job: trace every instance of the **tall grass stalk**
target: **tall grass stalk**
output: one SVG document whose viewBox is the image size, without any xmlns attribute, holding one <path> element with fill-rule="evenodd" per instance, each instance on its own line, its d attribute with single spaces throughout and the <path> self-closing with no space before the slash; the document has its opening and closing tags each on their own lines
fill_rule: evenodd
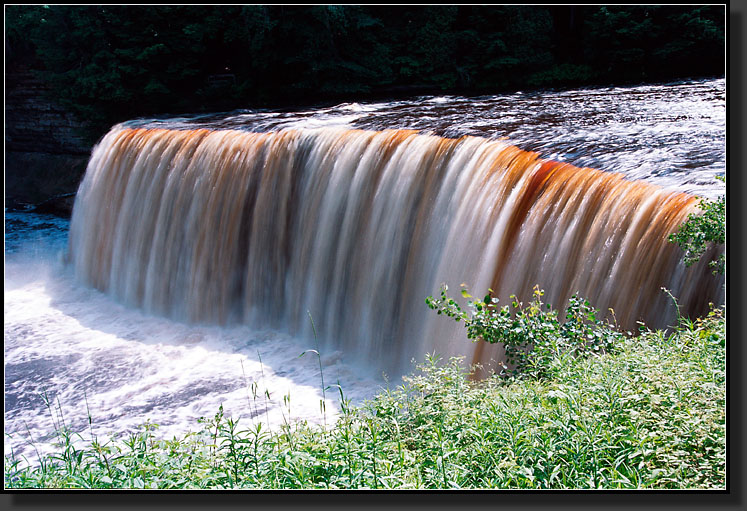
<svg viewBox="0 0 747 511">
<path fill-rule="evenodd" d="M 264 397 L 265 411 L 265 416 L 268 429 L 271 429 L 269 418 L 269 409 L 270 393 L 265 384 L 265 379 L 263 361 L 262 363 L 261 355 L 259 351 L 257 351 L 258 356 L 258 360 L 260 364 L 260 372 L 262 381 L 265 388 L 265 392 L 263 393 Z"/>
<path fill-rule="evenodd" d="M 326 388 L 324 382 L 323 369 L 319 347 L 319 343 L 317 334 L 312 315 L 309 310 L 307 313 L 310 320 L 315 341 L 316 349 L 306 350 L 299 356 L 302 357 L 307 353 L 315 353 L 317 357 L 320 373 L 322 397 L 320 404 L 320 411 L 323 417 L 324 428 L 325 432 L 327 428 L 326 403 Z"/>
</svg>

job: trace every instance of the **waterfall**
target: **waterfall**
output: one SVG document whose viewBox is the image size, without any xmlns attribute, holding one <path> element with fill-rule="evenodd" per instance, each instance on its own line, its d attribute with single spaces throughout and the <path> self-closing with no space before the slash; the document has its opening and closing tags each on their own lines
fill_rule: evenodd
<svg viewBox="0 0 747 511">
<path fill-rule="evenodd" d="M 677 310 L 661 288 L 671 289 L 683 313 L 701 315 L 710 302 L 723 303 L 723 277 L 713 277 L 704 261 L 686 269 L 681 250 L 666 239 L 697 207 L 698 197 L 609 173 L 544 159 L 499 140 L 470 137 L 451 139 L 405 130 L 366 131 L 339 128 L 289 129 L 266 133 L 225 130 L 134 129 L 117 126 L 96 145 L 75 202 L 69 238 L 70 258 L 79 279 L 128 305 L 187 322 L 218 324 L 242 323 L 285 330 L 300 337 L 311 337 L 310 312 L 322 343 L 373 367 L 398 375 L 427 352 L 465 356 L 488 365 L 502 354 L 497 346 L 484 347 L 468 342 L 461 327 L 427 309 L 423 300 L 446 283 L 454 290 L 463 282 L 476 294 L 491 288 L 503 304 L 512 293 L 526 300 L 535 284 L 546 290 L 545 301 L 562 310 L 571 294 L 579 293 L 603 313 L 612 309 L 621 327 L 634 330 L 638 319 L 655 328 L 673 324 Z"/>
</svg>

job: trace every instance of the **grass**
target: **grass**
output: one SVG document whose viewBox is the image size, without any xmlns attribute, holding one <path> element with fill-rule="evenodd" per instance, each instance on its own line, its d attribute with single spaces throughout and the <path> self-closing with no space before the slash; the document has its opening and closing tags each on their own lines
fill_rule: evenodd
<svg viewBox="0 0 747 511">
<path fill-rule="evenodd" d="M 359 406 L 351 406 L 339 388 L 342 410 L 335 425 L 323 426 L 289 422 L 271 431 L 261 424 L 245 428 L 219 410 L 214 417 L 201 420 L 197 431 L 169 441 L 157 438 L 155 425 L 147 424 L 123 441 L 100 444 L 92 434 L 83 448 L 75 447 L 74 436 L 60 422 L 57 429 L 60 446 L 56 454 L 40 458 L 34 465 L 10 455 L 5 457 L 5 488 L 413 488 L 625 488 L 725 488 L 726 442 L 725 411 L 726 379 L 725 321 L 722 309 L 714 309 L 709 316 L 692 322 L 684 320 L 670 332 L 644 330 L 638 337 L 621 338 L 612 353 L 564 359 L 552 369 L 552 378 L 496 377 L 471 382 L 458 359 L 443 361 L 432 355 L 400 385 Z"/>
</svg>

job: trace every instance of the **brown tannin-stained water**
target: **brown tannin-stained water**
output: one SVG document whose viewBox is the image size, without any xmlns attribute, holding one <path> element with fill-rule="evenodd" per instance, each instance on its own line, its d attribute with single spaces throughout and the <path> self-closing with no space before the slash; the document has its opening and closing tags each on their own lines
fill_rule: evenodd
<svg viewBox="0 0 747 511">
<path fill-rule="evenodd" d="M 581 294 L 603 311 L 613 309 L 619 326 L 632 331 L 640 320 L 653 327 L 665 327 L 675 319 L 676 309 L 662 286 L 678 297 L 682 312 L 695 316 L 706 313 L 708 301 L 717 301 L 724 281 L 711 277 L 706 261 L 686 269 L 679 249 L 666 239 L 696 208 L 698 197 L 614 174 L 544 159 L 501 141 L 467 136 L 455 140 L 408 130 L 365 131 L 342 128 L 287 129 L 263 134 L 233 130 L 116 128 L 98 144 L 78 194 L 70 230 L 70 255 L 78 278 L 128 305 L 188 323 L 264 325 L 310 339 L 309 311 L 327 346 L 398 375 L 425 352 L 464 355 L 489 367 L 497 361 L 471 356 L 477 345 L 465 343 L 461 332 L 443 333 L 444 320 L 423 307 L 422 297 L 437 293 L 442 283 L 455 287 L 462 283 L 481 294 L 489 288 L 505 303 L 512 293 L 527 301 L 535 284 L 546 291 L 545 301 L 563 309 L 572 294 Z"/>
<path fill-rule="evenodd" d="M 287 417 L 282 394 L 297 395 L 291 416 L 321 422 L 318 364 L 303 350 L 317 347 L 309 315 L 313 318 L 327 381 L 339 381 L 355 401 L 371 396 L 386 374 L 395 380 L 432 352 L 494 367 L 502 354 L 499 347 L 468 343 L 462 326 L 429 311 L 423 300 L 447 283 L 455 296 L 462 282 L 478 295 L 491 288 L 503 304 L 512 293 L 528 300 L 535 284 L 546 291 L 544 300 L 560 310 L 576 292 L 602 311 L 613 309 L 618 324 L 632 331 L 640 319 L 655 328 L 674 324 L 677 310 L 661 288 L 670 289 L 685 314 L 702 315 L 710 302 L 724 303 L 723 278 L 711 275 L 706 260 L 687 269 L 680 250 L 666 239 L 697 208 L 698 196 L 715 198 L 723 192 L 725 141 L 724 79 L 681 84 L 536 93 L 477 98 L 442 97 L 373 104 L 349 104 L 300 112 L 242 112 L 131 121 L 115 127 L 95 147 L 75 205 L 68 238 L 58 233 L 32 243 L 19 225 L 42 222 L 37 217 L 6 214 L 6 230 L 20 233 L 18 242 L 6 236 L 6 431 L 20 437 L 31 420 L 31 432 L 42 438 L 52 422 L 38 394 L 45 390 L 60 397 L 68 417 L 82 429 L 89 427 L 79 405 L 84 392 L 102 429 L 130 429 L 149 418 L 172 433 L 194 428 L 194 418 L 215 413 L 222 402 L 230 414 L 277 423 Z M 246 392 L 253 381 L 272 391 L 271 401 L 257 404 Z M 334 399 L 328 394 L 330 419 L 334 416 Z"/>
</svg>

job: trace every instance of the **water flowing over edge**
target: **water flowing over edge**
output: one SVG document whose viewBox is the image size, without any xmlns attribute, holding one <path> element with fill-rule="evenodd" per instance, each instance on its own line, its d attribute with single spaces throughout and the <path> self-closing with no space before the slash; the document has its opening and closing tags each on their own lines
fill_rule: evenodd
<svg viewBox="0 0 747 511">
<path fill-rule="evenodd" d="M 115 127 L 95 148 L 75 203 L 69 238 L 70 257 L 78 278 L 129 305 L 182 321 L 212 324 L 248 324 L 285 330 L 298 337 L 311 338 L 310 313 L 324 345 L 353 355 L 367 366 L 400 374 L 426 352 L 462 356 L 490 367 L 501 357 L 500 347 L 466 343 L 458 326 L 428 312 L 422 300 L 445 283 L 453 287 L 463 283 L 479 293 L 491 288 L 504 304 L 510 293 L 526 300 L 535 284 L 546 290 L 546 301 L 562 309 L 572 293 L 580 293 L 603 312 L 614 308 L 614 317 L 623 328 L 632 329 L 639 319 L 654 327 L 672 324 L 676 311 L 662 286 L 677 296 L 683 313 L 702 314 L 709 302 L 722 303 L 723 278 L 712 277 L 705 261 L 686 269 L 680 250 L 665 239 L 697 206 L 697 197 L 609 173 L 544 159 L 501 141 L 469 136 L 452 139 L 405 130 L 364 131 L 339 128 L 290 129 L 267 133 L 220 130 L 127 129 Z"/>
</svg>

